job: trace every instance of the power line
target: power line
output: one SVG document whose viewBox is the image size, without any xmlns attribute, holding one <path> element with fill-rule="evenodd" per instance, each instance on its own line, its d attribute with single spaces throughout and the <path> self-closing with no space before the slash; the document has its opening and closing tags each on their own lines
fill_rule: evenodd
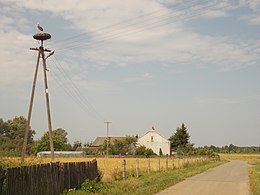
<svg viewBox="0 0 260 195">
<path fill-rule="evenodd" d="M 54 65 L 53 67 L 57 67 L 56 68 L 60 73 L 61 74 L 57 74 L 52 68 L 53 71 L 49 71 L 52 72 L 54 75 L 54 79 L 73 100 L 74 101 L 82 108 L 86 111 L 90 112 L 95 113 L 95 117 L 100 120 L 104 121 L 104 117 L 98 113 L 92 104 L 88 101 L 86 97 L 82 95 L 82 94 L 76 85 L 69 76 L 64 69 L 56 57 L 55 60 L 56 61 L 52 60 Z M 66 82 L 66 85 L 63 81 L 59 80 L 59 76 L 62 76 L 63 80 L 67 81 Z M 64 87 L 67 86 L 69 87 Z M 67 84 L 68 82 L 68 86 Z"/>
<path fill-rule="evenodd" d="M 133 21 L 136 22 L 135 20 L 138 19 L 140 19 L 139 20 L 148 16 L 150 16 L 161 12 L 164 9 L 160 9 L 138 16 L 137 16 L 133 18 L 121 21 L 115 24 L 105 26 L 95 30 L 83 33 L 70 37 L 60 40 L 54 42 L 54 44 L 64 44 L 64 42 L 86 36 L 86 35 L 90 34 L 95 33 L 106 30 L 107 29 L 118 26 L 122 24 L 129 23 Z M 188 1 L 190 5 L 190 6 L 197 5 L 195 4 L 202 1 L 200 0 L 190 0 Z M 178 11 L 182 10 L 186 8 L 188 7 L 186 7 L 184 8 L 179 9 L 181 10 L 175 9 Z M 147 20 L 154 19 L 149 17 Z M 172 6 L 168 7 L 166 8 L 171 8 Z M 185 5 L 188 5 L 184 3 L 182 3 Z M 79 41 L 74 41 L 77 42 Z M 158 17 L 157 15 L 156 17 Z M 202 2 L 203 4 L 203 1 Z"/>
<path fill-rule="evenodd" d="M 101 37 L 101 39 L 93 39 L 88 42 L 77 44 L 72 46 L 64 47 L 60 50 L 62 51 L 63 50 L 73 49 L 86 46 L 91 47 L 96 47 L 98 43 L 98 45 L 100 45 L 105 42 L 108 41 L 127 35 L 134 33 L 138 33 L 149 29 L 164 25 L 168 25 L 169 24 L 177 22 L 175 21 L 171 21 L 172 18 L 177 16 L 181 16 L 185 14 L 176 14 L 167 17 L 161 20 L 151 23 L 147 25 L 143 25 L 142 28 L 132 30 L 132 31 L 127 30 L 119 32 L 115 34 L 112 34 Z M 212 8 L 216 5 L 210 5 L 208 6 L 200 7 L 199 9 L 193 10 L 194 13 L 182 18 L 182 20 L 187 20 L 192 18 L 196 16 L 201 16 L 199 15 L 205 14 L 209 12 L 209 10 L 206 10 L 206 11 L 203 10 L 207 9 Z M 219 9 L 230 7 L 227 5 L 225 6 L 219 7 Z M 200 13 L 198 12 L 203 11 L 204 11 L 205 12 Z"/>
<path fill-rule="evenodd" d="M 82 37 L 78 40 L 71 42 L 67 44 L 72 44 L 80 41 L 86 39 L 83 35 L 93 34 L 98 33 L 102 31 L 103 33 L 105 32 L 106 34 L 110 32 L 117 31 L 119 31 L 113 29 L 109 31 L 106 31 L 107 27 L 109 30 L 109 27 L 113 27 L 117 26 L 121 24 L 125 24 L 127 21 L 127 25 L 124 25 L 124 27 L 133 27 L 139 24 L 143 26 L 143 22 L 147 21 L 151 21 L 149 20 L 158 18 L 157 19 L 161 17 L 161 18 L 173 14 L 171 13 L 165 13 L 167 14 L 147 18 L 144 19 L 146 20 L 140 21 L 136 21 L 133 19 L 124 21 L 117 24 L 101 28 L 97 30 L 88 32 L 87 33 L 83 33 L 77 36 L 72 37 L 75 39 L 79 37 Z M 191 3 L 190 2 L 189 7 L 195 6 L 198 6 L 202 4 L 195 4 L 199 2 L 194 1 L 189 1 L 194 3 L 193 4 Z M 173 11 L 179 11 L 186 10 L 188 7 L 187 6 L 185 7 L 181 7 L 180 9 L 176 9 Z M 158 10 L 149 14 L 144 15 L 144 16 L 151 15 L 155 13 L 157 13 L 162 10 Z M 143 17 L 137 17 L 138 20 Z M 131 21 L 135 22 L 132 24 L 128 22 L 133 22 Z M 67 43 L 62 43 L 65 44 Z M 58 43 L 57 45 L 59 45 Z"/>
</svg>

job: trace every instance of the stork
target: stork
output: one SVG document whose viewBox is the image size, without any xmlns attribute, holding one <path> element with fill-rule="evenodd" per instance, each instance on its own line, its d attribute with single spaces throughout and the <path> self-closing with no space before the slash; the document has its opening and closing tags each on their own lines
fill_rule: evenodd
<svg viewBox="0 0 260 195">
<path fill-rule="evenodd" d="M 42 28 L 38 22 L 37 27 L 39 31 L 43 31 L 43 26 Z"/>
</svg>

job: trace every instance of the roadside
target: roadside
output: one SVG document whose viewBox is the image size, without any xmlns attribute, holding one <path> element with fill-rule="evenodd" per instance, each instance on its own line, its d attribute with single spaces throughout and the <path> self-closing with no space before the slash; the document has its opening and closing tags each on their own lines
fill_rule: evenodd
<svg viewBox="0 0 260 195">
<path fill-rule="evenodd" d="M 251 193 L 254 195 L 260 195 L 260 154 L 247 154 L 236 153 L 232 154 L 220 154 L 221 158 L 221 159 L 228 160 L 244 160 L 248 162 L 249 169 L 249 180 Z"/>
<path fill-rule="evenodd" d="M 197 195 L 207 195 L 211 194 L 220 195 L 249 195 L 249 187 L 248 182 L 249 184 L 248 173 L 248 166 L 246 161 L 234 160 L 227 163 L 209 170 L 203 173 L 194 176 L 189 178 L 184 181 L 177 184 L 165 190 L 161 191 L 158 195 L 166 195 L 170 194 L 179 195 L 190 195 L 188 194 Z"/>
<path fill-rule="evenodd" d="M 86 194 L 86 192 L 89 194 L 144 194 L 142 195 L 149 194 L 154 194 L 181 181 L 185 180 L 184 179 L 205 171 L 209 169 L 217 166 L 224 163 L 223 161 L 210 161 L 208 162 L 204 162 L 197 164 L 188 165 L 182 168 L 175 169 L 167 171 L 157 172 L 151 172 L 150 174 L 146 173 L 142 173 L 139 178 L 133 177 L 124 180 L 120 180 L 107 183 L 102 182 L 96 183 L 91 183 L 87 182 L 83 184 L 81 189 L 77 190 L 73 190 L 69 192 L 63 193 L 66 194 L 76 195 L 82 194 Z"/>
</svg>

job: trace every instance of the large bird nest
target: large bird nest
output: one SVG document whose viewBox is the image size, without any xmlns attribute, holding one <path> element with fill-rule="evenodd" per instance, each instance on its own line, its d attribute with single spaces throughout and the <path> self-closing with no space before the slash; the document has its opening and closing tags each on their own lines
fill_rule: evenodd
<svg viewBox="0 0 260 195">
<path fill-rule="evenodd" d="M 48 33 L 42 32 L 38 32 L 40 33 L 37 33 L 34 35 L 33 36 L 34 39 L 43 41 L 46 40 L 50 39 L 51 37 L 52 36 Z"/>
</svg>

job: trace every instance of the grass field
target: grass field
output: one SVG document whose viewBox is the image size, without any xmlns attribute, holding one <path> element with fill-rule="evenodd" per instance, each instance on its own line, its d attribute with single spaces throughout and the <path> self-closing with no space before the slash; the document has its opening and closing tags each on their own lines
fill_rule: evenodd
<svg viewBox="0 0 260 195">
<path fill-rule="evenodd" d="M 87 194 L 91 193 L 104 194 L 152 194 L 177 183 L 191 176 L 223 163 L 225 161 L 213 161 L 207 158 L 194 157 L 192 158 L 149 158 L 151 159 L 145 158 L 95 158 L 98 163 L 98 167 L 101 173 L 101 182 L 95 183 L 97 182 L 89 181 L 85 182 L 80 190 L 73 189 L 65 194 Z M 20 158 L 0 158 L 0 165 L 2 165 L 6 168 L 20 166 Z M 41 164 L 50 162 L 50 158 L 26 158 L 24 165 Z M 56 158 L 55 162 L 73 162 L 90 161 L 94 158 Z M 122 172 L 123 168 L 122 163 L 124 159 L 126 162 L 126 179 L 122 179 Z M 138 159 L 139 171 L 139 177 L 136 177 L 136 169 L 137 161 Z M 150 171 L 148 174 L 148 162 L 150 162 Z M 174 162 L 174 169 L 173 165 Z"/>
<path fill-rule="evenodd" d="M 244 160 L 248 162 L 249 166 L 249 174 L 250 188 L 253 195 L 260 195 L 260 154 L 220 154 L 222 159 L 229 160 Z"/>
<path fill-rule="evenodd" d="M 102 181 L 110 181 L 117 180 L 122 178 L 122 163 L 124 159 L 126 160 L 126 166 L 127 176 L 136 176 L 136 170 L 137 158 L 99 158 L 95 158 L 98 162 L 98 169 L 101 171 Z M 208 160 L 205 158 L 193 157 L 195 158 L 174 158 L 173 163 L 172 158 L 168 158 L 168 163 L 167 162 L 167 158 L 160 158 L 160 163 L 158 158 L 150 158 L 150 172 L 154 172 L 159 170 L 159 163 L 160 165 L 160 171 L 164 171 L 164 170 L 168 169 L 172 169 L 172 162 L 175 168 L 179 168 L 184 166 L 187 164 L 193 164 L 204 161 Z M 20 159 L 12 157 L 2 157 L 0 160 L 0 165 L 2 165 L 6 168 L 20 166 Z M 24 165 L 41 164 L 50 162 L 50 158 L 40 158 L 30 157 L 26 159 Z M 58 162 L 75 162 L 90 161 L 94 159 L 94 158 L 56 158 L 55 161 Z M 138 161 L 140 174 L 148 172 L 148 158 L 139 158 Z M 167 164 L 168 164 L 168 168 L 167 168 Z"/>
<path fill-rule="evenodd" d="M 166 171 L 148 173 L 144 173 L 139 177 L 130 177 L 127 179 L 119 180 L 115 180 L 111 182 L 101 182 L 97 183 L 89 181 L 85 182 L 79 190 L 75 190 L 73 189 L 63 193 L 69 195 L 99 194 L 141 194 L 143 195 L 154 194 L 183 180 L 188 177 L 192 176 L 224 163 L 224 161 L 205 161 L 203 162 L 199 162 L 174 169 Z"/>
</svg>

